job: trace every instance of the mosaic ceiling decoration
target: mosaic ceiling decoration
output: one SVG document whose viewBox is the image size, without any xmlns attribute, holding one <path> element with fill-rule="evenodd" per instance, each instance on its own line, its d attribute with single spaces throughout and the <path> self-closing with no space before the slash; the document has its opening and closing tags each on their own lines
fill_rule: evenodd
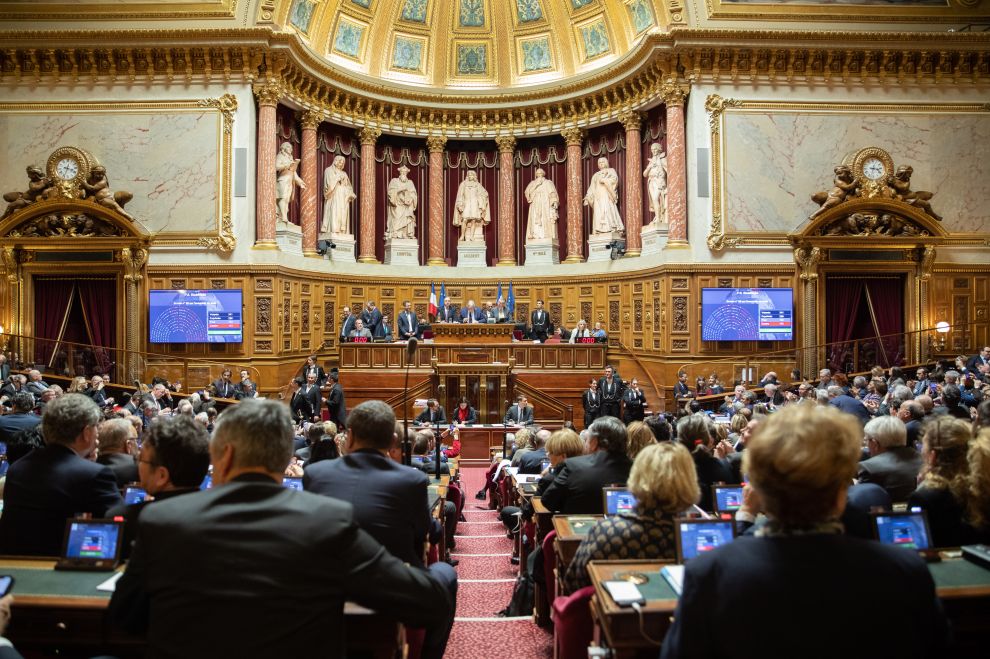
<svg viewBox="0 0 990 659">
<path fill-rule="evenodd" d="M 276 12 L 283 29 L 297 31 L 317 53 L 346 70 L 403 84 L 453 88 L 513 87 L 545 84 L 605 67 L 633 50 L 651 30 L 660 27 L 667 16 L 663 0 L 283 0 L 282 12 Z"/>
</svg>

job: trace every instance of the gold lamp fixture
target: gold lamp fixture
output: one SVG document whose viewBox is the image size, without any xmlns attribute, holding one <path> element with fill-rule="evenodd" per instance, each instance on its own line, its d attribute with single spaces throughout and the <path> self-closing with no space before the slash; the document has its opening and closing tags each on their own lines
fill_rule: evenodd
<svg viewBox="0 0 990 659">
<path fill-rule="evenodd" d="M 951 329 L 950 324 L 946 321 L 938 321 L 935 326 L 935 330 L 929 337 L 929 349 L 933 352 L 943 352 L 946 347 L 946 335 Z"/>
</svg>

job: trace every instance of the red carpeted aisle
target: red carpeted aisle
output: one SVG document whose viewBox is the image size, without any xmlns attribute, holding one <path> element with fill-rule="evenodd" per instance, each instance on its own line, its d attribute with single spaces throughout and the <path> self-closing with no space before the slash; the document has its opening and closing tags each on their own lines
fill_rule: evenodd
<svg viewBox="0 0 990 659">
<path fill-rule="evenodd" d="M 496 512 L 487 509 L 487 501 L 476 500 L 473 495 L 484 486 L 485 468 L 465 468 L 460 473 L 467 500 L 464 511 L 466 522 L 460 522 L 452 556 L 460 562 L 457 568 L 459 581 L 456 617 L 445 657 L 449 659 L 492 659 L 503 657 L 547 658 L 552 656 L 552 634 L 536 625 L 530 616 L 515 618 L 500 618 L 497 613 L 509 603 L 518 568 L 510 563 L 513 542 L 508 538 Z"/>
</svg>

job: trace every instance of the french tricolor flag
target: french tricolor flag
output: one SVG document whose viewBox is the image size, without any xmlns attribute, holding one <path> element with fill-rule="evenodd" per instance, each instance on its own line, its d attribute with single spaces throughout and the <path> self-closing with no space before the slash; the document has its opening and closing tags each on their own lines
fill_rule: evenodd
<svg viewBox="0 0 990 659">
<path fill-rule="evenodd" d="M 428 311 L 430 315 L 436 316 L 438 310 L 437 301 L 437 297 L 435 289 L 435 283 L 431 282 L 431 287 L 429 299 L 429 304 Z"/>
</svg>

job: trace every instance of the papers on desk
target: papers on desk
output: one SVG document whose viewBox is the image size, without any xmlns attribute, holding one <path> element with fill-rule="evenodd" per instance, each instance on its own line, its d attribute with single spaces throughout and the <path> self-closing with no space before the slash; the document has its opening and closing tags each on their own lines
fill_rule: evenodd
<svg viewBox="0 0 990 659">
<path fill-rule="evenodd" d="M 97 585 L 97 590 L 104 592 L 114 592 L 117 581 L 122 577 L 123 571 L 114 573 L 111 577 Z"/>
<path fill-rule="evenodd" d="M 499 478 L 503 470 L 514 469 L 510 467 L 511 461 L 504 458 L 499 464 L 498 468 L 493 476 L 493 480 L 497 481 Z M 515 470 L 518 471 L 518 469 Z"/>
<path fill-rule="evenodd" d="M 678 596 L 682 594 L 684 574 L 684 565 L 666 565 L 661 570 L 661 574 Z"/>
</svg>

